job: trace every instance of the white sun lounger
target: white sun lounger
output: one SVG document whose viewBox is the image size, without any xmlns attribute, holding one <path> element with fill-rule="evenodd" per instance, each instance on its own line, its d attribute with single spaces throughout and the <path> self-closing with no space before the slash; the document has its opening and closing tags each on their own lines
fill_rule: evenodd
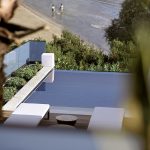
<svg viewBox="0 0 150 150">
<path fill-rule="evenodd" d="M 49 118 L 49 108 L 50 108 L 49 104 L 39 104 L 27 103 L 24 103 L 20 104 L 17 108 L 12 114 L 4 123 L 4 125 L 15 126 L 28 126 L 26 127 L 31 126 L 36 127 L 45 116 L 48 115 L 48 120 Z"/>
<path fill-rule="evenodd" d="M 122 129 L 122 125 L 124 114 L 124 109 L 120 108 L 113 108 L 99 107 L 95 107 L 89 123 L 88 130 L 93 130 L 91 131 L 98 130 L 120 130 Z"/>
</svg>

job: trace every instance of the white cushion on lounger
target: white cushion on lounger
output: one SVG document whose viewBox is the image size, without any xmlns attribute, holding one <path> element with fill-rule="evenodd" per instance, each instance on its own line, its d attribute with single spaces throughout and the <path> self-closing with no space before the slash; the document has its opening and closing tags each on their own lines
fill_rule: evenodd
<svg viewBox="0 0 150 150">
<path fill-rule="evenodd" d="M 123 119 L 124 115 L 124 109 L 120 108 L 113 108 L 99 107 L 95 107 L 89 123 L 88 129 L 91 130 L 104 130 L 102 129 L 107 130 L 121 130 L 122 126 Z"/>
<path fill-rule="evenodd" d="M 39 104 L 27 103 L 24 103 L 20 104 L 17 108 L 12 114 L 5 122 L 4 124 L 7 125 L 15 125 L 19 126 L 17 125 L 30 126 L 37 126 L 44 117 L 48 112 L 50 107 L 49 104 Z"/>
</svg>

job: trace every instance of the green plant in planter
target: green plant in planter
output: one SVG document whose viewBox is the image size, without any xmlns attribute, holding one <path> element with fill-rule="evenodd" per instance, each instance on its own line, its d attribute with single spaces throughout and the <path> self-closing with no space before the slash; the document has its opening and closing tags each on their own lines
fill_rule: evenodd
<svg viewBox="0 0 150 150">
<path fill-rule="evenodd" d="M 3 94 L 4 104 L 8 101 L 15 95 L 17 91 L 16 87 L 4 87 L 3 90 Z"/>
<path fill-rule="evenodd" d="M 16 77 L 12 77 L 8 79 L 5 84 L 5 87 L 14 87 L 18 90 L 23 87 L 26 83 L 26 80 L 22 78 Z"/>
<path fill-rule="evenodd" d="M 34 70 L 28 67 L 24 67 L 26 68 L 23 68 L 23 78 L 27 81 L 29 81 L 37 72 L 37 70 Z"/>
<path fill-rule="evenodd" d="M 3 96 L 4 100 L 4 104 L 9 100 L 16 94 L 17 90 L 18 90 L 26 84 L 26 81 L 30 80 L 42 67 L 41 64 L 37 63 L 36 64 L 32 64 L 19 69 L 12 74 L 13 77 L 9 78 L 6 82 L 3 89 L 4 93 Z"/>
<path fill-rule="evenodd" d="M 38 71 L 39 69 L 35 64 L 31 64 L 27 66 L 24 68 L 28 68 L 32 70 L 35 75 Z"/>
<path fill-rule="evenodd" d="M 12 73 L 11 76 L 14 77 L 18 77 L 23 78 L 24 76 L 24 72 L 23 68 L 19 68 L 19 69 Z"/>
<path fill-rule="evenodd" d="M 34 73 L 37 73 L 42 67 L 42 65 L 40 63 L 36 62 L 35 64 L 31 64 L 25 67 L 31 68 L 29 69 L 33 70 Z"/>
<path fill-rule="evenodd" d="M 27 82 L 28 81 L 42 68 L 41 64 L 37 63 L 35 64 L 31 64 L 22 68 L 20 68 L 14 72 L 13 72 L 11 76 L 16 77 L 24 78 Z"/>
<path fill-rule="evenodd" d="M 42 69 L 42 65 L 40 63 L 36 62 L 35 65 L 39 72 L 40 69 Z"/>
<path fill-rule="evenodd" d="M 31 79 L 36 73 L 36 71 L 31 69 L 27 67 L 23 67 L 25 68 L 21 68 L 16 71 L 13 73 L 12 72 L 12 77 L 16 77 L 23 78 L 27 81 Z"/>
</svg>

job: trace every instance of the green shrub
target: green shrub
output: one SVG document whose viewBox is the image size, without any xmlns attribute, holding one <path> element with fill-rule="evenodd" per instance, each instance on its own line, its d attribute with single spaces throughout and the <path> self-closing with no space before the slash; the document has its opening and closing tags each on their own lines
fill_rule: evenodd
<svg viewBox="0 0 150 150">
<path fill-rule="evenodd" d="M 5 86 L 6 87 L 14 87 L 18 90 L 24 86 L 26 84 L 26 80 L 22 78 L 16 77 L 11 77 L 6 81 Z"/>
<path fill-rule="evenodd" d="M 35 68 L 39 71 L 41 68 L 42 70 L 42 65 L 40 63 L 37 62 L 31 66 L 35 66 Z"/>
<path fill-rule="evenodd" d="M 33 64 L 20 68 L 13 73 L 12 72 L 12 77 L 9 78 L 6 82 L 4 86 L 4 93 L 3 95 L 4 99 L 4 103 L 5 103 L 15 95 L 17 91 L 18 90 L 23 87 L 26 83 L 26 81 L 30 80 L 42 67 L 41 64 L 37 63 L 35 64 Z"/>
<path fill-rule="evenodd" d="M 40 63 L 36 62 L 35 64 L 31 64 L 25 67 L 26 68 L 30 68 L 32 70 L 34 70 L 32 71 L 36 74 L 42 67 L 42 65 Z"/>
<path fill-rule="evenodd" d="M 32 64 L 24 67 L 22 68 L 20 68 L 14 72 L 12 74 L 13 77 L 18 77 L 23 78 L 27 81 L 28 81 L 42 68 L 41 64 L 37 63 L 36 64 Z"/>
<path fill-rule="evenodd" d="M 107 63 L 111 65 L 109 69 L 111 70 L 109 71 L 123 72 L 127 72 L 131 71 L 133 64 L 133 63 L 135 60 L 137 56 L 136 55 L 136 45 L 131 41 L 126 42 L 122 42 L 117 40 L 113 40 L 111 43 L 111 50 L 109 55 L 106 60 L 105 58 L 105 63 Z"/>
<path fill-rule="evenodd" d="M 28 68 L 33 71 L 33 74 L 36 74 L 39 70 L 35 64 L 31 64 L 27 66 L 26 65 L 25 69 L 29 69 Z"/>
<path fill-rule="evenodd" d="M 5 103 L 9 100 L 16 94 L 17 90 L 15 87 L 4 87 L 3 90 L 3 95 L 4 103 Z"/>
<path fill-rule="evenodd" d="M 117 39 L 121 41 L 125 41 L 127 42 L 132 40 L 133 42 L 133 36 L 135 29 L 135 28 L 138 23 L 142 24 L 140 23 L 145 20 L 150 22 L 150 12 L 149 14 L 150 9 L 150 5 L 146 6 L 141 0 L 124 0 L 124 2 L 122 4 L 122 8 L 119 15 L 119 18 L 113 20 L 111 25 L 106 29 L 106 37 L 108 40 L 109 41 L 114 41 L 112 40 Z"/>
<path fill-rule="evenodd" d="M 23 68 L 24 72 L 23 76 L 24 74 L 23 78 L 27 81 L 29 81 L 37 72 L 37 71 L 32 69 L 28 67 L 24 67 L 26 68 Z"/>
<path fill-rule="evenodd" d="M 18 69 L 10 75 L 13 77 L 18 77 L 23 78 L 24 74 L 24 72 L 23 68 L 20 68 Z"/>
<path fill-rule="evenodd" d="M 55 35 L 53 41 L 47 44 L 47 52 L 50 52 L 55 53 L 55 59 L 56 69 L 71 70 L 80 70 L 95 71 L 124 72 L 129 72 L 128 67 L 131 66 L 132 60 L 136 57 L 135 54 L 136 48 L 133 42 L 124 42 L 116 40 L 114 40 L 110 42 L 111 46 L 111 50 L 108 56 L 102 54 L 101 50 L 100 49 L 96 49 L 93 47 L 86 44 L 78 37 L 72 34 L 67 31 L 63 31 L 61 38 L 55 37 Z"/>
<path fill-rule="evenodd" d="M 73 60 L 71 55 L 69 55 L 69 53 L 66 55 L 64 55 L 56 59 L 56 67 L 55 65 L 56 69 L 71 70 L 77 70 L 78 68 L 76 63 L 74 59 Z"/>
<path fill-rule="evenodd" d="M 55 36 L 53 37 L 53 41 L 47 44 L 46 49 L 47 52 L 55 53 L 55 59 L 56 69 L 73 70 L 88 70 L 97 71 L 101 68 L 100 65 L 103 61 L 103 55 L 100 49 L 96 49 L 93 47 L 84 43 L 79 37 L 67 31 L 63 31 L 61 37 L 62 38 L 59 38 Z"/>
<path fill-rule="evenodd" d="M 23 78 L 27 81 L 31 79 L 36 73 L 35 74 L 35 70 L 33 70 L 27 67 L 23 67 L 25 68 L 21 68 L 17 70 L 13 73 L 12 74 L 13 77 L 16 77 Z"/>
</svg>

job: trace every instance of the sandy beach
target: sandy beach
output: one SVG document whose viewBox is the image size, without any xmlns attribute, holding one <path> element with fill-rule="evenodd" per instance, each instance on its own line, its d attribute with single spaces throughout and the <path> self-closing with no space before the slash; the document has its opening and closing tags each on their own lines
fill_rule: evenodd
<svg viewBox="0 0 150 150">
<path fill-rule="evenodd" d="M 10 22 L 21 25 L 31 28 L 35 28 L 39 27 L 43 25 L 46 25 L 46 29 L 41 30 L 35 33 L 29 35 L 25 37 L 20 39 L 21 43 L 23 41 L 37 39 L 35 38 L 40 38 L 47 41 L 48 42 L 52 40 L 52 36 L 55 35 L 59 37 L 61 34 L 63 27 L 60 25 L 54 22 L 50 19 L 49 20 L 45 18 L 43 18 L 45 17 L 40 15 L 42 14 L 36 14 L 38 13 L 34 12 L 22 5 L 20 5 L 17 9 L 13 18 Z"/>
</svg>

